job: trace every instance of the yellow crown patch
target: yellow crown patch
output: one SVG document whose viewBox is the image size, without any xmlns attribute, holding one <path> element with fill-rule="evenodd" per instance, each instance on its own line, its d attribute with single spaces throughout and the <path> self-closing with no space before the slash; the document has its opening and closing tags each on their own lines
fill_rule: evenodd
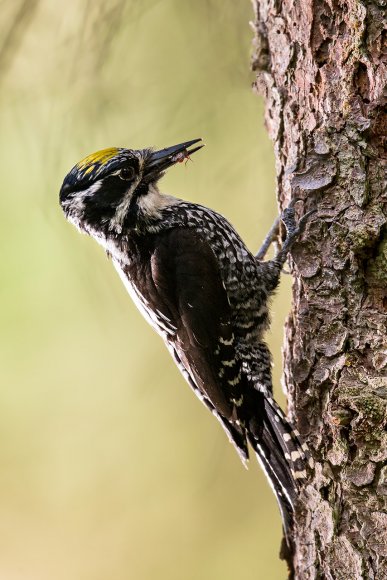
<svg viewBox="0 0 387 580">
<path fill-rule="evenodd" d="M 77 169 L 80 171 L 85 171 L 86 174 L 94 170 L 95 165 L 103 166 L 111 159 L 116 156 L 119 151 L 119 149 L 115 147 L 105 149 L 101 150 L 89 155 L 82 160 L 77 164 Z"/>
</svg>

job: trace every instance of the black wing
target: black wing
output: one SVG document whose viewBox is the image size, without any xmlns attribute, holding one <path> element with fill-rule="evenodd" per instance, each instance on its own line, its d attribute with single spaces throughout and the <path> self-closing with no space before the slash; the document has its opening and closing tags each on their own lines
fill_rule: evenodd
<svg viewBox="0 0 387 580">
<path fill-rule="evenodd" d="M 241 364 L 236 356 L 230 306 L 219 271 L 217 261 L 209 244 L 198 235 L 195 230 L 176 228 L 159 236 L 151 260 L 151 274 L 153 283 L 157 293 L 158 308 L 176 329 L 175 335 L 167 337 L 174 350 L 176 362 L 187 372 L 190 384 L 207 405 L 218 417 L 240 452 L 242 446 L 245 459 L 247 455 L 244 430 L 237 422 L 237 408 L 242 404 L 245 379 L 241 370 Z"/>
<path fill-rule="evenodd" d="M 174 229 L 161 237 L 151 259 L 151 271 L 154 284 L 158 292 L 159 303 L 165 305 L 170 313 L 172 324 L 177 328 L 173 341 L 179 357 L 201 391 L 224 417 L 232 419 L 234 406 L 233 399 L 238 396 L 241 379 L 240 364 L 235 354 L 233 329 L 231 322 L 231 311 L 226 292 L 221 279 L 216 259 L 209 245 L 192 229 Z"/>
</svg>

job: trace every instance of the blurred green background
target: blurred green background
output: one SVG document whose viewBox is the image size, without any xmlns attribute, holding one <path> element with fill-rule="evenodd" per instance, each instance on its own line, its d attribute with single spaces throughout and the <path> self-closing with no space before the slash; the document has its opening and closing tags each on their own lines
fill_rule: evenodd
<svg viewBox="0 0 387 580">
<path fill-rule="evenodd" d="M 67 171 L 85 155 L 106 146 L 162 147 L 201 136 L 207 145 L 190 163 L 173 168 L 162 182 L 162 190 L 213 207 L 229 218 L 252 250 L 258 247 L 276 214 L 273 150 L 263 127 L 263 103 L 251 91 L 249 20 L 253 18 L 249 0 L 152 0 L 102 1 L 6 0 L 1 2 L 0 47 L 0 236 L 1 240 L 0 491 L 0 580 L 182 580 L 255 580 L 284 578 L 285 568 L 278 558 L 281 524 L 275 499 L 254 459 L 246 472 L 217 422 L 191 393 L 160 340 L 136 310 L 101 248 L 66 222 L 58 205 L 58 190 Z M 267 337 L 274 353 L 276 394 L 280 398 L 282 325 L 289 306 L 289 280 L 284 279 L 273 305 L 273 328 Z"/>
</svg>

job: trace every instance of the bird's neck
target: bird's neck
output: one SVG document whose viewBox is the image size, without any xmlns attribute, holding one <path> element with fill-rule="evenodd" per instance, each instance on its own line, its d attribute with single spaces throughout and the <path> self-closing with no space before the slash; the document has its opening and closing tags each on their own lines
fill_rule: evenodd
<svg viewBox="0 0 387 580">
<path fill-rule="evenodd" d="M 171 228 L 183 225 L 181 212 L 179 210 L 179 205 L 184 204 L 183 200 L 161 193 L 155 185 L 150 185 L 147 193 L 138 197 L 134 206 L 124 219 L 117 223 L 117 227 L 112 226 L 113 219 L 109 222 L 102 222 L 96 226 L 85 224 L 83 230 L 97 241 L 111 257 L 122 264 L 130 263 L 132 248 L 148 235 L 154 235 Z"/>
<path fill-rule="evenodd" d="M 150 184 L 146 195 L 140 196 L 137 200 L 137 204 L 136 229 L 139 230 L 146 228 L 149 224 L 154 224 L 161 221 L 163 217 L 164 210 L 171 208 L 182 203 L 182 200 L 166 194 L 161 193 L 156 184 Z"/>
</svg>

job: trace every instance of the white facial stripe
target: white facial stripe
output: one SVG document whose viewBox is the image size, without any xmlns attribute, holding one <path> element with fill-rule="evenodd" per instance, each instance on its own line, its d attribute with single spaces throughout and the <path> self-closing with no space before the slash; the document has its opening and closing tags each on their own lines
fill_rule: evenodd
<svg viewBox="0 0 387 580">
<path fill-rule="evenodd" d="M 67 219 L 72 223 L 80 230 L 80 222 L 83 217 L 85 206 L 84 200 L 88 197 L 90 197 L 96 193 L 100 189 L 102 184 L 102 180 L 99 180 L 88 187 L 88 188 L 75 193 L 72 197 L 64 201 L 62 205 L 64 210 L 67 214 Z"/>
<path fill-rule="evenodd" d="M 133 194 L 138 186 L 142 179 L 143 174 L 144 160 L 140 152 L 133 152 L 136 157 L 137 157 L 139 165 L 139 171 L 137 176 L 128 189 L 125 193 L 124 197 L 122 201 L 117 207 L 115 214 L 111 219 L 109 223 L 109 229 L 114 230 L 118 233 L 122 233 L 122 226 L 128 211 Z M 120 173 L 121 169 L 116 172 L 112 173 L 112 175 L 116 175 Z"/>
<path fill-rule="evenodd" d="M 95 193 L 100 189 L 102 184 L 102 180 L 98 180 L 86 189 L 79 192 L 79 195 L 83 198 L 89 197 Z M 77 195 L 73 198 L 76 199 Z"/>
<path fill-rule="evenodd" d="M 149 220 L 151 226 L 151 222 L 160 218 L 164 208 L 177 203 L 181 203 L 181 200 L 160 193 L 160 192 L 155 184 L 150 184 L 147 192 L 139 197 L 137 203 L 140 211 L 144 220 Z M 81 231 L 87 230 L 87 224 L 84 223 L 85 201 L 88 197 L 95 195 L 103 186 L 104 179 L 99 179 L 84 190 L 77 192 L 62 204 L 69 220 Z M 129 209 L 133 196 L 143 177 L 143 170 L 145 162 L 140 155 L 138 155 L 139 169 L 139 173 L 133 181 L 127 183 L 127 189 L 123 194 L 122 200 L 117 207 L 114 214 L 107 223 L 108 229 L 118 234 L 122 233 L 123 225 Z M 121 170 L 120 168 L 108 174 L 118 176 Z M 96 237 L 95 232 L 88 231 L 90 234 Z M 104 241 L 98 240 L 103 245 L 105 245 Z"/>
<path fill-rule="evenodd" d="M 88 188 L 75 193 L 75 194 L 68 199 L 63 202 L 63 207 L 65 208 L 84 209 L 84 199 L 91 196 L 95 193 L 100 189 L 102 184 L 102 180 L 99 180 L 88 187 Z"/>
<path fill-rule="evenodd" d="M 142 178 L 141 172 L 133 182 L 125 194 L 123 200 L 117 207 L 116 211 L 114 215 L 110 220 L 109 229 L 115 230 L 117 233 L 121 233 L 124 220 L 127 214 L 128 209 L 134 192 L 139 184 Z"/>
</svg>

